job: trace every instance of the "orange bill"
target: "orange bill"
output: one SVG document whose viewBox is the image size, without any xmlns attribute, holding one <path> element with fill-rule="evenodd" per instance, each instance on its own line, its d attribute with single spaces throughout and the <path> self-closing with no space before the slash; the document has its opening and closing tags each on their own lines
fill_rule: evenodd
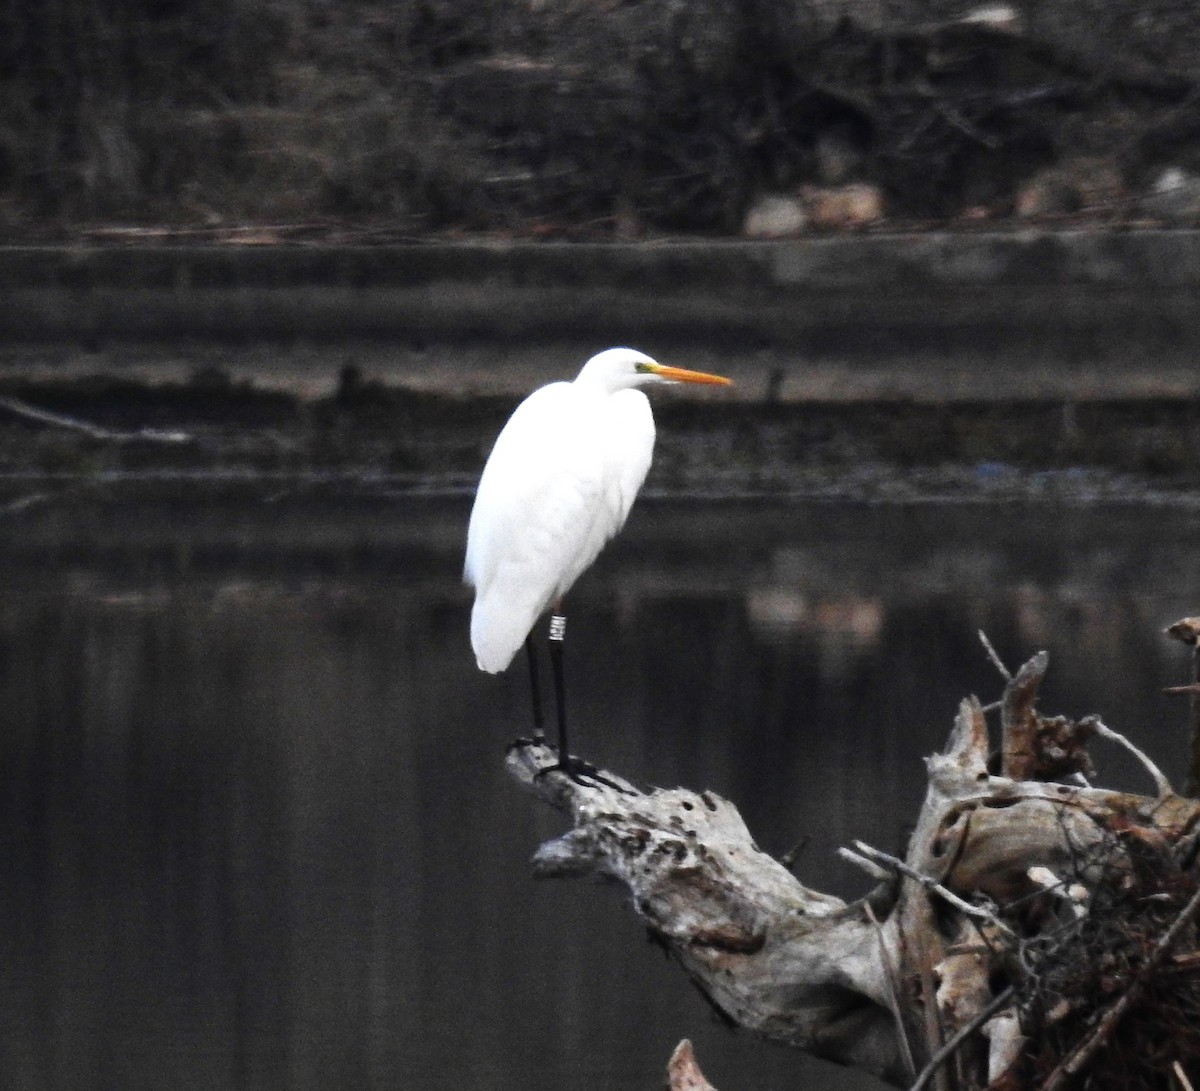
<svg viewBox="0 0 1200 1091">
<path fill-rule="evenodd" d="M 649 371 L 663 379 L 673 381 L 722 385 L 732 385 L 732 380 L 718 375 L 658 364 L 646 367 Z"/>
</svg>

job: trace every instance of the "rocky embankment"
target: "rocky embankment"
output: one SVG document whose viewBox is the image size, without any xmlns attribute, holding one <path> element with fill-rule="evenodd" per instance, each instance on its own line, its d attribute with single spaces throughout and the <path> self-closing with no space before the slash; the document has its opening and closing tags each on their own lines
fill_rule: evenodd
<svg viewBox="0 0 1200 1091">
<path fill-rule="evenodd" d="M 1077 232 L 875 235 L 771 243 L 539 244 L 486 242 L 398 247 L 31 247 L 0 250 L 0 460 L 5 502 L 17 506 L 65 481 L 74 487 L 147 488 L 151 481 L 258 482 L 454 492 L 470 488 L 496 431 L 518 397 L 538 383 L 568 376 L 589 353 L 610 343 L 633 343 L 664 359 L 731 375 L 738 386 L 697 400 L 666 391 L 659 400 L 660 449 L 648 488 L 665 492 L 893 499 L 1036 496 L 1186 499 L 1200 480 L 1197 430 L 1200 413 L 1200 234 L 1191 231 Z"/>
</svg>

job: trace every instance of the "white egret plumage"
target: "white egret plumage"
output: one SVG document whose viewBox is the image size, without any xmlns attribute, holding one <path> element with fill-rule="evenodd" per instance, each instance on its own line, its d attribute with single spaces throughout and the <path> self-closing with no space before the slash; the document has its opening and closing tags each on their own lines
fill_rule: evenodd
<svg viewBox="0 0 1200 1091">
<path fill-rule="evenodd" d="M 500 433 L 481 476 L 468 529 L 464 578 L 476 591 L 471 620 L 471 642 L 480 669 L 494 674 L 507 668 L 523 643 L 527 650 L 533 691 L 535 728 L 540 736 L 542 723 L 531 630 L 543 614 L 552 609 L 550 650 L 555 685 L 559 735 L 559 767 L 571 773 L 562 671 L 563 597 L 624 523 L 651 464 L 656 429 L 648 400 L 638 387 L 667 381 L 729 385 L 725 377 L 663 365 L 633 348 L 612 348 L 591 357 L 573 382 L 554 382 L 535 391 L 518 406 Z"/>
</svg>

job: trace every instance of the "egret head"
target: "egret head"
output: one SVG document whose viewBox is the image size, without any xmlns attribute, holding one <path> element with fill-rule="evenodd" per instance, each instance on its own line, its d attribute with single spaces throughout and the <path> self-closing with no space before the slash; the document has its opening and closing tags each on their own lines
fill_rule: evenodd
<svg viewBox="0 0 1200 1091">
<path fill-rule="evenodd" d="M 613 392 L 621 389 L 659 382 L 686 382 L 725 385 L 730 385 L 732 380 L 719 376 L 660 364 L 652 358 L 634 349 L 619 347 L 605 350 L 589 359 L 575 381 L 599 386 Z"/>
</svg>

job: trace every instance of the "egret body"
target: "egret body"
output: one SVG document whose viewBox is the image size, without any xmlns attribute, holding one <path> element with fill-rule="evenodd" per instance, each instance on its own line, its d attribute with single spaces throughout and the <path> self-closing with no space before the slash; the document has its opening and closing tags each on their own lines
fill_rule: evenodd
<svg viewBox="0 0 1200 1091">
<path fill-rule="evenodd" d="M 559 718 L 559 765 L 569 771 L 561 666 L 563 597 L 604 546 L 622 528 L 651 463 L 656 432 L 648 398 L 637 387 L 662 382 L 729 384 L 724 377 L 662 365 L 644 354 L 628 348 L 611 348 L 589 359 L 573 382 L 554 382 L 535 391 L 518 406 L 499 435 L 481 477 L 468 529 L 464 579 L 476 590 L 471 622 L 471 643 L 480 669 L 493 674 L 505 670 L 524 643 L 528 651 L 534 692 L 535 726 L 540 734 L 541 718 L 531 631 L 541 615 L 553 609 L 551 644 Z"/>
</svg>

